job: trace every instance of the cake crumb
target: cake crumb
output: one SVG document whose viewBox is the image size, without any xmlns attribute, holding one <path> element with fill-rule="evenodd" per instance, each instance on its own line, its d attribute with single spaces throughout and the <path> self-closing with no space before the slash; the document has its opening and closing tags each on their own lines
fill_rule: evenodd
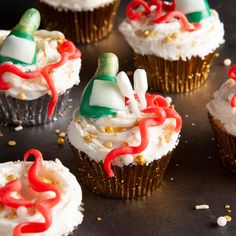
<svg viewBox="0 0 236 236">
<path fill-rule="evenodd" d="M 9 146 L 15 146 L 16 145 L 16 141 L 12 140 L 9 140 L 8 143 Z"/>
<path fill-rule="evenodd" d="M 230 66 L 232 63 L 230 59 L 228 58 L 226 58 L 223 63 L 225 66 Z"/>
<path fill-rule="evenodd" d="M 97 221 L 102 221 L 102 217 L 99 216 L 97 217 L 96 218 Z"/>
</svg>

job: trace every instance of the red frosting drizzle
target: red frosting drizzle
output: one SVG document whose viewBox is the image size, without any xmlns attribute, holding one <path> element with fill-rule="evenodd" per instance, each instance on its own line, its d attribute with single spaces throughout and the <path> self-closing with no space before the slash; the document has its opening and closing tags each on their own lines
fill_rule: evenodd
<svg viewBox="0 0 236 236">
<path fill-rule="evenodd" d="M 55 193 L 55 197 L 50 199 L 46 199 L 41 201 L 36 202 L 35 205 L 36 209 L 42 214 L 45 220 L 45 222 L 26 222 L 22 223 L 15 227 L 14 231 L 13 236 L 21 236 L 23 232 L 24 233 L 38 233 L 43 232 L 49 228 L 52 222 L 52 208 L 59 203 L 59 202 L 61 198 L 60 193 L 58 189 L 55 185 L 42 182 L 38 175 L 39 175 L 40 170 L 42 167 L 42 162 L 43 160 L 41 152 L 35 149 L 31 149 L 26 152 L 24 156 L 24 161 L 26 161 L 31 154 L 35 156 L 35 161 L 30 168 L 28 172 L 28 177 L 29 183 L 32 189 L 37 192 L 44 192 L 51 191 Z"/>
<path fill-rule="evenodd" d="M 81 57 L 81 54 L 79 50 L 75 47 L 73 43 L 67 40 L 63 40 L 65 41 L 63 42 L 58 50 L 61 55 L 61 60 L 53 64 L 48 65 L 39 70 L 32 72 L 28 72 L 26 73 L 21 70 L 18 68 L 13 64 L 8 63 L 4 63 L 0 65 L 0 90 L 9 90 L 11 87 L 11 85 L 3 80 L 3 74 L 8 72 L 16 75 L 22 78 L 27 80 L 30 79 L 34 79 L 42 75 L 45 80 L 46 80 L 48 87 L 50 90 L 52 94 L 52 98 L 49 104 L 48 111 L 48 117 L 52 117 L 53 114 L 58 100 L 58 95 L 56 90 L 52 79 L 50 74 L 52 70 L 57 68 L 65 64 L 67 62 L 66 61 L 75 59 Z"/>
<path fill-rule="evenodd" d="M 152 117 L 142 118 L 139 123 L 139 127 L 141 138 L 141 144 L 136 147 L 130 146 L 126 146 L 119 148 L 114 149 L 108 153 L 104 161 L 104 167 L 109 177 L 114 177 L 114 173 L 111 168 L 111 164 L 113 160 L 119 156 L 127 154 L 136 154 L 140 153 L 145 150 L 149 143 L 148 128 L 154 126 L 159 126 L 163 124 L 167 118 L 173 118 L 176 120 L 176 124 L 175 131 L 179 132 L 182 126 L 182 119 L 178 113 L 173 109 L 169 107 L 167 101 L 162 96 L 158 95 L 152 95 L 147 93 L 146 96 L 147 104 L 147 108 L 141 111 L 144 113 L 154 114 Z"/>
<path fill-rule="evenodd" d="M 236 81 L 236 65 L 232 65 L 234 66 L 231 66 L 228 72 L 228 76 L 231 78 Z M 231 100 L 231 105 L 232 107 L 236 107 L 236 95 L 235 93 Z"/>
<path fill-rule="evenodd" d="M 136 20 L 136 21 L 140 20 L 143 15 L 148 16 L 151 12 L 150 8 L 153 4 L 154 5 L 156 6 L 155 19 L 154 17 L 153 22 L 159 24 L 168 22 L 170 19 L 174 18 L 178 18 L 180 21 L 184 29 L 189 32 L 192 32 L 197 30 L 200 29 L 201 25 L 200 23 L 195 23 L 191 24 L 183 13 L 179 11 L 175 11 L 175 7 L 176 5 L 174 0 L 172 0 L 172 4 L 167 4 L 165 3 L 161 0 L 148 0 L 150 1 L 146 2 L 143 0 L 133 0 L 127 5 L 126 12 L 127 15 L 130 20 Z M 144 8 L 144 12 L 136 10 L 137 11 L 133 11 L 137 8 L 141 6 Z M 167 13 L 163 15 L 163 9 Z"/>
</svg>

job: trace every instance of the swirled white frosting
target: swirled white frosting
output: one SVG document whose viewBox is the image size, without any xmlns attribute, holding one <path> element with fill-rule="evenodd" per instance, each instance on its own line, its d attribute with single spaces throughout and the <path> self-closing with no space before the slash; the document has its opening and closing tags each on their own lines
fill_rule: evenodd
<svg viewBox="0 0 236 236">
<path fill-rule="evenodd" d="M 140 146 L 141 138 L 139 128 L 137 124 L 137 120 L 141 116 L 125 111 L 123 112 L 119 111 L 115 117 L 109 118 L 91 119 L 87 119 L 79 115 L 77 110 L 75 111 L 73 120 L 68 127 L 68 137 L 71 144 L 79 150 L 85 152 L 89 157 L 97 162 L 103 161 L 108 153 L 113 149 L 127 145 L 132 146 Z M 149 143 L 146 149 L 142 152 L 136 155 L 125 155 L 115 159 L 112 164 L 115 165 L 120 166 L 132 164 L 136 164 L 135 160 L 135 156 L 141 155 L 144 157 L 146 164 L 159 159 L 174 149 L 179 140 L 179 132 L 174 132 L 175 124 L 176 124 L 175 119 L 169 118 L 161 126 L 151 127 L 148 128 Z M 104 132 L 103 128 L 109 127 L 113 127 L 114 132 L 110 133 Z M 88 143 L 83 138 L 90 135 L 92 137 L 92 141 Z M 112 142 L 112 147 L 110 148 L 103 145 L 107 142 Z M 148 116 L 142 113 L 141 118 Z M 80 121 L 78 124 L 78 118 Z"/>
<path fill-rule="evenodd" d="M 60 161 L 56 160 L 57 161 L 44 161 L 42 170 L 40 172 L 40 176 L 50 179 L 59 189 L 61 193 L 61 201 L 52 209 L 52 223 L 49 229 L 42 233 L 31 233 L 26 235 L 31 236 L 35 236 L 39 235 L 46 236 L 65 236 L 72 232 L 75 228 L 78 225 L 82 222 L 83 216 L 80 208 L 82 197 L 81 189 L 74 175 L 72 175 L 66 167 L 62 165 Z M 32 163 L 33 162 L 8 162 L 6 163 L 0 164 L 0 187 L 5 185 L 7 182 L 7 176 L 12 175 L 21 181 L 23 187 L 21 193 L 24 196 L 29 200 L 51 198 L 55 195 L 52 192 L 38 193 L 32 190 L 28 185 L 27 172 Z M 12 235 L 14 227 L 23 222 L 43 222 L 44 220 L 43 216 L 37 211 L 33 214 L 22 216 L 16 215 L 15 219 L 11 219 L 6 217 L 12 209 L 5 207 L 0 212 L 0 236 L 7 236 Z"/>
<path fill-rule="evenodd" d="M 40 30 L 35 33 L 35 37 L 38 50 L 37 57 L 37 64 L 32 66 L 27 66 L 15 65 L 20 69 L 25 72 L 34 71 L 42 69 L 44 66 L 58 62 L 62 56 L 59 53 L 57 48 L 60 42 L 64 39 L 64 35 L 57 31 L 52 31 Z M 15 98 L 19 98 L 20 94 L 24 94 L 24 100 L 33 100 L 38 98 L 46 94 L 52 95 L 50 91 L 46 82 L 42 75 L 39 77 L 34 79 L 26 80 L 12 73 L 3 73 L 3 81 L 10 83 L 11 87 L 9 90 L 5 90 L 6 95 L 9 95 Z M 75 85 L 78 85 L 80 81 L 79 76 L 81 65 L 81 59 L 79 58 L 77 59 L 69 60 L 63 65 L 53 70 L 51 74 L 50 74 L 55 86 L 56 90 L 58 94 L 63 94 L 66 90 L 71 88 Z M 9 33 L 9 31 L 0 31 L 0 45 L 3 40 Z"/>
<path fill-rule="evenodd" d="M 98 7 L 100 7 L 113 2 L 116 0 L 42 0 L 40 1 L 46 3 L 49 5 L 59 10 L 63 10 L 80 11 L 91 11 Z"/>
<path fill-rule="evenodd" d="M 225 83 L 223 83 L 219 89 L 214 93 L 214 96 L 212 100 L 207 104 L 207 108 L 210 114 L 216 119 L 220 120 L 220 121 L 228 133 L 232 135 L 236 136 L 236 108 L 231 107 L 231 100 L 234 94 L 236 94 L 236 81 L 232 79 L 228 79 Z"/>
<path fill-rule="evenodd" d="M 202 58 L 214 51 L 224 42 L 224 30 L 223 23 L 220 22 L 218 14 L 215 10 L 211 10 L 211 17 L 206 18 L 201 21 L 201 27 L 199 30 L 192 32 L 188 32 L 182 29 L 181 22 L 175 19 L 168 23 L 158 24 L 150 23 L 150 18 L 146 17 L 140 21 L 132 21 L 128 19 L 124 20 L 119 27 L 120 30 L 133 50 L 137 53 L 143 55 L 154 55 L 167 60 L 180 60 L 178 59 L 186 60 L 194 56 L 198 56 Z"/>
</svg>

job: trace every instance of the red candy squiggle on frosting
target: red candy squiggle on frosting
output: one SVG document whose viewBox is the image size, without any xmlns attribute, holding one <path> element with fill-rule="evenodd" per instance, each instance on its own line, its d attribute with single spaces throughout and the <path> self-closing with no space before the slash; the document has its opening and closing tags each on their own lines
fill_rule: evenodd
<svg viewBox="0 0 236 236">
<path fill-rule="evenodd" d="M 60 202 L 61 196 L 60 192 L 56 186 L 52 184 L 44 183 L 38 176 L 40 171 L 42 167 L 42 162 L 43 160 L 42 155 L 39 151 L 35 149 L 31 149 L 26 152 L 24 156 L 24 161 L 26 161 L 31 154 L 35 156 L 35 161 L 30 168 L 28 172 L 28 177 L 29 183 L 32 189 L 37 192 L 46 192 L 50 191 L 55 193 L 55 197 L 50 199 L 46 199 L 38 202 L 36 202 L 35 206 L 38 211 L 42 214 L 45 220 L 45 222 L 26 222 L 22 223 L 15 227 L 14 231 L 13 236 L 21 236 L 23 232 L 24 233 L 38 233 L 43 232 L 49 228 L 52 222 L 52 208 Z"/>
<path fill-rule="evenodd" d="M 162 96 L 156 95 L 152 95 L 147 93 L 146 96 L 147 104 L 147 108 L 141 111 L 144 113 L 153 114 L 153 117 L 142 118 L 139 123 L 139 127 L 141 138 L 141 144 L 136 147 L 130 146 L 126 146 L 119 148 L 114 149 L 108 153 L 104 161 L 104 166 L 105 170 L 109 177 L 114 177 L 114 173 L 111 167 L 112 161 L 119 156 L 127 154 L 132 154 L 132 155 L 140 153 L 144 151 L 149 144 L 148 127 L 159 126 L 163 124 L 167 118 L 173 118 L 176 120 L 176 124 L 175 131 L 179 132 L 182 126 L 182 119 L 178 113 L 173 109 L 169 107 L 167 102 Z"/>
<path fill-rule="evenodd" d="M 137 21 L 141 19 L 142 15 L 143 15 L 147 16 L 151 14 L 151 6 L 155 5 L 156 7 L 155 18 L 153 19 L 153 23 L 155 23 L 159 24 L 168 22 L 170 19 L 174 18 L 178 18 L 181 23 L 183 27 L 186 31 L 191 32 L 195 31 L 201 28 L 201 24 L 199 23 L 195 23 L 191 24 L 183 13 L 179 11 L 175 11 L 175 7 L 176 5 L 174 0 L 172 2 L 172 4 L 167 4 L 165 3 L 161 0 L 151 0 L 147 2 L 143 0 L 133 0 L 128 4 L 126 9 L 126 13 L 129 19 Z M 133 11 L 137 8 L 141 6 L 144 8 L 144 12 L 136 10 L 137 11 Z M 168 13 L 163 15 L 163 10 Z"/>
<path fill-rule="evenodd" d="M 50 65 L 48 65 L 44 67 L 40 70 L 32 72 L 24 72 L 18 68 L 13 64 L 8 63 L 4 63 L 0 65 L 0 90 L 9 90 L 11 87 L 11 85 L 3 80 L 3 74 L 8 72 L 16 75 L 22 78 L 27 80 L 30 79 L 34 79 L 42 75 L 43 77 L 46 81 L 49 89 L 50 89 L 52 96 L 52 98 L 49 104 L 48 111 L 48 117 L 52 117 L 53 114 L 58 100 L 58 95 L 56 90 L 52 79 L 50 74 L 52 70 L 53 70 L 65 64 L 68 60 L 72 60 L 81 57 L 81 54 L 79 50 L 75 47 L 73 43 L 67 40 L 63 40 L 65 41 L 63 42 L 58 50 L 61 55 L 61 57 L 60 61 Z"/>
<path fill-rule="evenodd" d="M 236 81 L 236 65 L 232 65 L 234 66 L 231 66 L 228 72 L 228 76 L 231 78 Z M 236 95 L 235 93 L 231 100 L 231 105 L 232 107 L 236 107 Z"/>
</svg>

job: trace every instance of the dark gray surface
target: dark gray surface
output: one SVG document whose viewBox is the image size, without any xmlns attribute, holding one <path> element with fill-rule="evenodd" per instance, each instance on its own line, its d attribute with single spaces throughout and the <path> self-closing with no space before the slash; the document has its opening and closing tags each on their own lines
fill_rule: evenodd
<svg viewBox="0 0 236 236">
<path fill-rule="evenodd" d="M 209 2 L 212 8 L 216 9 L 225 25 L 226 35 L 226 42 L 221 49 L 220 57 L 216 58 L 207 83 L 201 88 L 188 94 L 176 95 L 171 95 L 176 105 L 176 109 L 180 112 L 183 118 L 183 128 L 179 145 L 172 159 L 160 188 L 148 198 L 140 200 L 128 201 L 106 199 L 95 195 L 83 188 L 83 200 L 85 204 L 84 221 L 73 234 L 73 236 L 81 235 L 88 236 L 105 236 L 109 235 L 118 236 L 132 235 L 140 236 L 148 235 L 173 236 L 178 234 L 182 236 L 199 235 L 235 235 L 236 229 L 236 177 L 225 171 L 218 160 L 215 142 L 211 139 L 213 136 L 208 121 L 205 105 L 211 98 L 213 93 L 227 77 L 227 67 L 222 65 L 223 60 L 228 57 L 235 63 L 236 39 L 235 11 L 236 1 L 230 0 L 213 0 Z M 83 55 L 82 60 L 81 85 L 73 90 L 73 109 L 68 107 L 62 120 L 42 126 L 28 128 L 16 133 L 13 128 L 0 127 L 4 134 L 0 141 L 0 162 L 22 159 L 24 152 L 30 148 L 37 148 L 42 151 L 45 159 L 60 158 L 65 165 L 76 175 L 76 162 L 67 144 L 62 147 L 56 144 L 56 135 L 52 132 L 56 128 L 65 131 L 73 110 L 78 104 L 82 89 L 95 70 L 98 57 L 100 53 L 110 51 L 114 52 L 120 57 L 120 70 L 132 70 L 132 52 L 118 31 L 117 26 L 110 36 L 96 45 L 80 46 Z M 12 27 L 23 10 L 34 5 L 29 1 L 0 1 L 0 28 Z M 224 227 L 217 227 L 215 223 L 218 216 L 227 214 L 224 207 L 227 203 L 231 205 L 233 220 Z M 119 9 L 117 24 L 121 22 L 125 14 L 124 7 L 127 1 L 122 0 L 122 5 Z M 198 204 L 210 204 L 210 210 L 197 211 L 192 208 Z M 12 138 L 18 142 L 15 147 L 8 147 L 6 142 Z M 101 216 L 103 221 L 96 221 L 96 216 Z"/>
</svg>

